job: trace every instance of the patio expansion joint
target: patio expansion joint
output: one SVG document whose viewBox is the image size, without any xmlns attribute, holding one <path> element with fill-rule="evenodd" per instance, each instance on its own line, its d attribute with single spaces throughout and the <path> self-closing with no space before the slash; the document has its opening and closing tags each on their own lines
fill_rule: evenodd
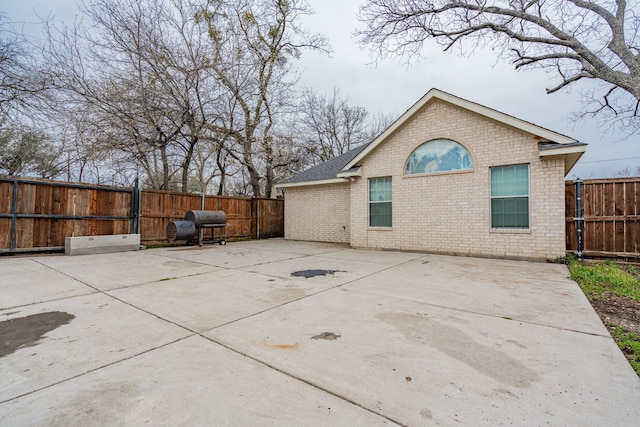
<svg viewBox="0 0 640 427">
<path fill-rule="evenodd" d="M 267 308 L 233 320 L 217 325 L 214 327 L 202 332 L 203 333 L 213 331 L 219 328 L 256 316 L 305 299 L 349 285 L 361 280 L 379 273 L 410 262 L 414 260 L 408 260 L 394 264 L 360 277 L 355 278 L 346 282 L 342 283 L 301 296 Z M 248 271 L 252 273 L 264 275 L 268 277 L 281 277 L 279 276 L 274 276 L 267 274 Z M 318 256 L 316 255 L 308 255 L 304 257 Z"/>
<path fill-rule="evenodd" d="M 41 265 L 67 277 L 90 288 L 96 292 L 93 293 L 101 293 L 114 298 L 117 299 L 117 298 L 107 293 L 116 290 L 128 289 L 161 282 L 166 281 L 166 279 L 160 279 L 137 283 L 132 284 L 106 290 L 103 290 L 89 283 L 60 270 L 35 260 L 34 261 Z M 217 270 L 207 271 L 171 278 L 171 280 L 175 279 L 193 277 L 215 273 Z M 45 301 L 37 302 L 40 303 L 65 299 L 71 297 L 63 297 L 61 298 L 57 298 Z M 200 264 L 208 267 L 212 267 L 222 269 L 226 269 L 223 267 L 219 267 L 206 264 Z M 167 257 L 170 259 L 177 259 L 175 258 Z"/>
<path fill-rule="evenodd" d="M 123 287 L 110 290 L 102 290 L 92 285 L 55 268 L 42 263 L 34 259 L 34 261 L 45 267 L 68 277 L 94 290 L 94 294 L 96 293 L 104 295 L 110 298 L 158 319 L 178 327 L 189 333 L 185 336 L 177 339 L 145 350 L 121 359 L 93 368 L 81 373 L 13 397 L 0 402 L 1 404 L 27 396 L 40 391 L 66 382 L 134 358 L 141 355 L 167 346 L 192 337 L 198 336 L 222 346 L 238 354 L 253 360 L 284 374 L 313 386 L 342 399 L 383 417 L 395 423 L 398 423 L 385 416 L 363 407 L 356 403 L 323 389 L 293 375 L 287 373 L 242 353 L 236 350 L 203 335 L 206 332 L 266 312 L 314 295 L 347 285 L 353 281 L 346 282 L 327 289 L 322 290 L 278 305 L 229 322 L 224 323 L 206 331 L 198 332 L 178 323 L 151 312 L 109 293 L 110 291 L 123 289 Z M 72 297 L 60 298 L 60 300 L 81 297 L 82 295 Z M 309 257 L 315 255 L 305 255 L 299 258 Z M 152 281 L 144 284 L 155 283 L 159 281 Z M 128 287 L 139 286 L 143 284 L 137 284 Z M 213 272 L 211 272 L 197 274 L 208 274 Z M 236 270 L 229 267 L 228 270 Z"/>
<path fill-rule="evenodd" d="M 316 295 L 343 287 L 352 283 L 381 272 L 413 261 L 413 259 L 411 259 L 388 266 L 383 269 L 349 281 L 282 303 L 237 319 L 229 321 L 197 334 L 201 337 L 207 340 L 223 347 L 230 351 L 289 377 L 313 387 L 323 392 L 327 393 L 344 401 L 383 418 L 402 427 L 406 427 L 407 425 L 380 412 L 365 406 L 349 398 L 320 385 L 259 359 L 211 337 L 203 335 L 210 332 L 228 325 L 236 323 L 279 308 Z M 318 256 L 316 254 L 306 256 Z"/>
<path fill-rule="evenodd" d="M 92 289 L 98 293 L 103 293 L 105 292 L 96 287 L 90 284 L 65 272 L 53 267 L 41 262 L 37 259 L 33 259 L 33 261 L 47 268 L 65 276 Z"/>
<path fill-rule="evenodd" d="M 241 351 L 213 338 L 199 334 L 204 338 L 211 342 L 224 348 L 236 354 L 248 359 L 288 377 L 294 380 L 298 381 L 337 398 L 341 400 L 382 418 L 402 427 L 408 427 L 410 426 L 381 412 L 368 407 L 346 396 L 336 392 L 328 388 L 315 383 L 309 380 L 264 361 L 247 353 Z"/>
<path fill-rule="evenodd" d="M 160 320 L 178 327 L 188 333 L 187 335 L 162 344 L 151 347 L 131 355 L 91 369 L 56 382 L 7 399 L 0 402 L 1 404 L 24 397 L 48 388 L 52 387 L 97 371 L 120 363 L 150 352 L 196 336 L 202 336 L 197 332 L 185 326 L 160 316 L 113 295 L 106 291 L 101 290 L 89 284 L 75 278 L 44 264 L 38 263 L 67 276 L 95 290 L 94 294 L 101 294 Z M 87 295 L 77 295 L 69 297 L 56 299 L 60 300 L 83 297 Z M 30 305 L 39 303 L 27 304 Z M 117 288 L 118 290 L 123 288 Z"/>
<path fill-rule="evenodd" d="M 225 270 L 237 270 L 243 268 L 247 268 L 259 266 L 269 264 L 275 261 L 266 261 L 239 267 L 232 267 L 221 265 L 210 264 L 203 262 L 195 260 L 186 260 L 183 258 L 175 257 L 163 254 L 157 255 L 163 257 L 173 260 L 187 261 L 204 266 L 210 267 L 214 267 L 219 268 Z M 281 260 L 278 260 L 278 262 L 282 261 L 286 261 L 303 258 L 316 255 L 300 255 L 290 254 L 293 255 L 289 258 L 285 258 Z M 288 253 L 286 252 L 278 252 L 281 253 Z M 206 274 L 205 272 L 201 274 Z"/>
<path fill-rule="evenodd" d="M 179 342 L 190 338 L 197 335 L 197 333 L 195 333 L 182 337 L 160 345 L 152 347 L 128 356 L 97 367 L 92 368 L 80 373 L 44 386 L 40 387 L 10 398 L 0 401 L 0 405 L 13 401 L 50 388 L 84 376 L 100 370 L 106 368 L 119 364 L 145 354 Z"/>
</svg>

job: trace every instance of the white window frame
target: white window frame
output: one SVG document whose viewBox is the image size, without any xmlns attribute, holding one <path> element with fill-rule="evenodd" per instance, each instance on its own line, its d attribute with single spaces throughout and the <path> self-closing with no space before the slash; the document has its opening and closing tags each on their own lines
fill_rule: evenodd
<svg viewBox="0 0 640 427">
<path fill-rule="evenodd" d="M 368 185 L 367 189 L 368 193 L 368 228 L 376 228 L 391 229 L 393 222 L 393 180 L 391 176 L 382 176 L 380 177 L 372 177 L 368 179 Z M 386 203 L 390 204 L 391 208 L 391 225 L 371 225 L 371 204 L 380 204 L 382 203 Z M 389 179 L 391 187 L 391 199 L 387 200 L 379 201 L 371 200 L 371 185 L 372 181 L 379 179 Z"/>
<path fill-rule="evenodd" d="M 490 199 L 489 204 L 490 216 L 489 220 L 491 229 L 496 230 L 529 230 L 531 226 L 531 178 L 531 166 L 527 163 L 520 163 L 522 164 L 502 165 L 497 165 L 489 168 L 489 189 Z M 527 166 L 527 194 L 503 196 L 493 196 L 492 181 L 492 169 L 499 169 L 509 167 L 516 167 L 518 166 Z M 527 227 L 517 226 L 512 227 L 498 226 L 494 226 L 493 219 L 493 200 L 496 199 L 524 198 L 525 196 L 527 199 Z"/>
</svg>

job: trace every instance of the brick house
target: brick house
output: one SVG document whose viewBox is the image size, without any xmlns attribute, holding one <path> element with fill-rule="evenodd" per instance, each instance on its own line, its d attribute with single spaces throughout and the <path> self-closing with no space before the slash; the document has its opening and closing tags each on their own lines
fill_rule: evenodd
<svg viewBox="0 0 640 427">
<path fill-rule="evenodd" d="M 549 259 L 565 256 L 565 208 L 564 177 L 585 151 L 586 144 L 511 116 L 433 88 L 373 141 L 278 183 L 277 187 L 285 192 L 285 239 L 349 243 L 352 247 L 410 250 L 459 255 L 535 259 Z"/>
</svg>

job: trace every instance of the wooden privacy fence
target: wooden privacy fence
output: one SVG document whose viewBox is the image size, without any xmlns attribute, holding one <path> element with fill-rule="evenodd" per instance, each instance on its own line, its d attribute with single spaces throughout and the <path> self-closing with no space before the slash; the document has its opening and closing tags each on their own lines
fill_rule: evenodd
<svg viewBox="0 0 640 427">
<path fill-rule="evenodd" d="M 624 178 L 593 180 L 582 181 L 582 213 L 583 223 L 582 227 L 583 255 L 589 257 L 615 257 L 629 259 L 640 259 L 640 177 Z M 578 239 L 576 193 L 576 181 L 567 181 L 565 185 L 566 237 L 566 250 L 573 252 L 578 252 Z"/>
<path fill-rule="evenodd" d="M 157 191 L 140 191 L 136 188 L 111 187 L 9 177 L 0 177 L 0 253 L 32 252 L 63 249 L 65 237 L 140 233 L 143 244 L 168 243 L 165 234 L 166 226 L 170 221 L 183 219 L 185 212 L 202 208 L 202 195 Z M 229 239 L 280 237 L 284 235 L 284 200 L 258 199 L 217 196 L 205 196 L 204 205 L 206 210 L 224 210 L 227 214 Z"/>
<path fill-rule="evenodd" d="M 204 210 L 223 210 L 227 216 L 227 232 L 229 239 L 252 238 L 268 238 L 284 236 L 284 200 L 257 198 L 244 198 L 221 196 L 205 196 L 204 205 Z M 168 192 L 153 190 L 146 190 L 141 193 L 140 230 L 142 240 L 148 244 L 167 242 L 165 233 L 167 224 L 171 221 L 183 219 L 185 213 L 189 210 L 202 210 L 202 195 Z"/>
<path fill-rule="evenodd" d="M 202 195 L 106 186 L 90 185 L 0 176 L 0 253 L 15 252 L 26 252 L 63 249 L 65 237 L 137 233 L 141 233 L 141 241 L 146 244 L 168 243 L 164 231 L 170 221 L 183 219 L 185 211 L 202 209 Z M 640 259 L 640 177 L 582 181 L 583 252 L 584 256 Z M 217 196 L 206 196 L 204 202 L 205 210 L 224 210 L 228 220 L 228 235 L 230 239 L 283 237 L 284 233 L 284 200 L 258 199 Z M 578 251 L 576 196 L 576 181 L 567 181 L 565 186 L 566 216 L 566 250 L 574 252 Z"/>
</svg>

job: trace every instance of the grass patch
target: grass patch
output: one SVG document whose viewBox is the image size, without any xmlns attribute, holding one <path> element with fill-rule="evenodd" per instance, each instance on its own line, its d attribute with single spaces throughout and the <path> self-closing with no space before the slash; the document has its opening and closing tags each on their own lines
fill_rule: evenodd
<svg viewBox="0 0 640 427">
<path fill-rule="evenodd" d="M 580 262 L 574 258 L 570 258 L 568 265 L 571 274 L 571 278 L 579 284 L 586 296 L 590 299 L 594 299 L 602 297 L 606 293 L 610 293 L 617 296 L 629 299 L 636 302 L 640 302 L 640 284 L 633 272 L 637 273 L 637 269 L 630 267 L 625 268 L 617 264 L 610 261 L 601 262 L 590 264 L 585 264 Z"/>
<path fill-rule="evenodd" d="M 634 370 L 640 375 L 640 338 L 637 334 L 628 331 L 621 327 L 613 324 L 610 330 L 611 334 L 620 348 L 626 356 Z"/>
<path fill-rule="evenodd" d="M 621 265 L 609 261 L 586 264 L 580 262 L 574 257 L 568 257 L 568 266 L 572 279 L 576 281 L 592 304 L 597 300 L 602 300 L 605 304 L 609 302 L 607 298 L 610 294 L 628 301 L 627 304 L 640 304 L 640 271 L 637 267 Z M 609 331 L 619 347 L 624 354 L 635 371 L 640 377 L 640 339 L 639 335 L 613 323 L 607 323 Z"/>
</svg>

